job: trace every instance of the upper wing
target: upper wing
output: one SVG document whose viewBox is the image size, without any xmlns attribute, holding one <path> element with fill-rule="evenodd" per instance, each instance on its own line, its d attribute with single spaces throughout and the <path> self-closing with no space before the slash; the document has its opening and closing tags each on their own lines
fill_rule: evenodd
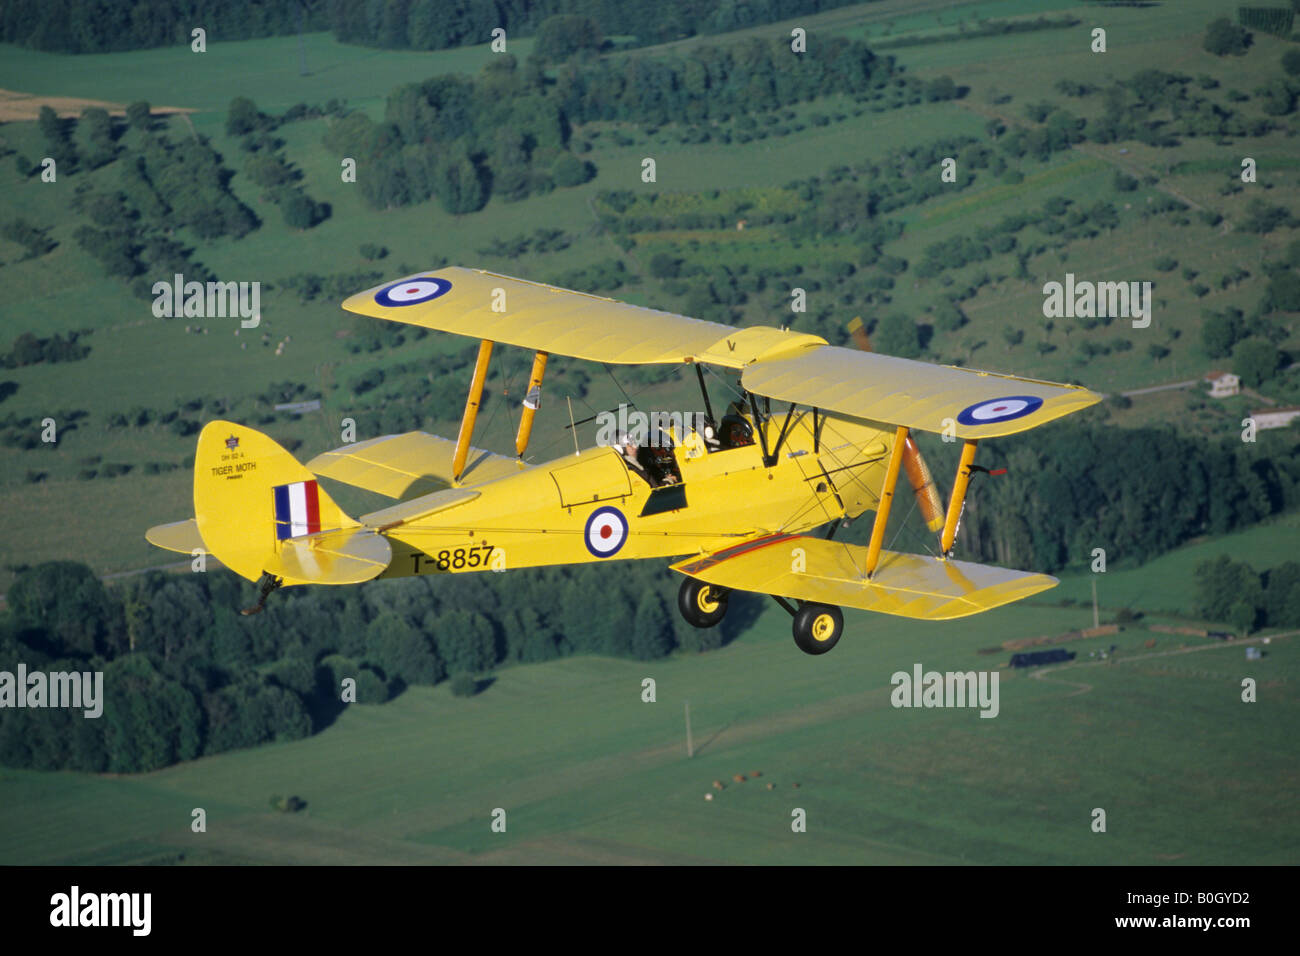
<svg viewBox="0 0 1300 956">
<path fill-rule="evenodd" d="M 673 570 L 720 586 L 925 620 L 944 620 L 976 614 L 1024 598 L 1054 586 L 1058 581 L 1050 576 L 912 554 L 882 551 L 876 573 L 869 581 L 863 573 L 867 547 L 800 535 L 768 534 L 719 551 L 673 564 Z"/>
<path fill-rule="evenodd" d="M 1099 402 L 1101 397 L 1083 388 L 899 358 L 830 346 L 819 336 L 762 326 L 740 329 L 479 270 L 451 267 L 369 289 L 347 299 L 342 307 L 355 313 L 586 360 L 617 364 L 701 362 L 742 370 L 744 387 L 757 394 L 881 422 L 943 433 L 949 419 L 956 437 L 975 439 L 996 437 L 1026 430 Z"/>
<path fill-rule="evenodd" d="M 450 486 L 456 442 L 420 431 L 397 435 L 389 435 L 347 445 L 321 454 L 307 462 L 306 467 L 315 474 L 396 498 L 439 490 Z M 470 447 L 461 485 L 472 486 L 517 473 L 527 467 L 512 458 Z"/>
<path fill-rule="evenodd" d="M 812 406 L 860 418 L 941 433 L 951 421 L 954 436 L 965 439 L 991 438 L 1027 430 L 1099 402 L 1102 397 L 1082 387 L 1058 384 L 976 370 L 927 363 L 828 345 L 808 348 L 791 355 L 756 362 L 743 370 L 742 383 L 746 389 L 770 398 Z"/>
<path fill-rule="evenodd" d="M 364 315 L 586 360 L 614 364 L 703 362 L 738 368 L 758 359 L 826 342 L 821 337 L 761 326 L 741 329 L 479 270 L 451 267 L 378 286 L 347 298 L 342 308 Z"/>
</svg>

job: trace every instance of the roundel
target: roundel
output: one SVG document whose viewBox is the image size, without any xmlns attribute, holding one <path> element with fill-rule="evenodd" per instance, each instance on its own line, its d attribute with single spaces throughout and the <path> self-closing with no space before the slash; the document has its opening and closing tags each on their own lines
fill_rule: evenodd
<svg viewBox="0 0 1300 956">
<path fill-rule="evenodd" d="M 374 299 L 380 305 L 392 307 L 414 305 L 433 300 L 443 295 L 451 289 L 452 284 L 444 279 L 432 277 L 418 277 L 386 286 L 374 295 Z"/>
<path fill-rule="evenodd" d="M 612 556 L 620 550 L 628 537 L 628 523 L 623 514 L 616 508 L 607 506 L 595 510 L 588 519 L 585 528 L 585 539 L 586 547 L 592 555 L 602 558 Z"/>
<path fill-rule="evenodd" d="M 1033 413 L 1044 403 L 1042 398 L 1031 396 L 1010 396 L 973 404 L 957 414 L 957 422 L 968 426 L 990 424 L 1011 420 Z"/>
</svg>

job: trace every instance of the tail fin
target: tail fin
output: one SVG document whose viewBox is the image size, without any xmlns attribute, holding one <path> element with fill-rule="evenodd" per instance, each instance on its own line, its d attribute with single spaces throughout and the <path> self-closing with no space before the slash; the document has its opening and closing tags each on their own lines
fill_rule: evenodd
<svg viewBox="0 0 1300 956">
<path fill-rule="evenodd" d="M 255 581 L 267 572 L 288 584 L 317 583 L 343 584 L 368 580 L 383 572 L 392 556 L 387 541 L 345 514 L 317 483 L 313 474 L 278 443 L 256 430 L 227 421 L 214 421 L 205 426 L 199 437 L 194 466 L 194 502 L 197 524 L 205 549 L 240 576 Z"/>
</svg>

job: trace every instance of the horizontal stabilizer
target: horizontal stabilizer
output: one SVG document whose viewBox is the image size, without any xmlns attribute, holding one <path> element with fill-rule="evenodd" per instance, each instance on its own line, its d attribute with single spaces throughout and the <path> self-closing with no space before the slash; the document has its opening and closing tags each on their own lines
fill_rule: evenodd
<svg viewBox="0 0 1300 956">
<path fill-rule="evenodd" d="M 798 535 L 775 534 L 758 538 L 709 555 L 677 562 L 672 569 L 705 582 L 725 587 L 924 620 L 943 620 L 971 615 L 1017 601 L 1055 586 L 1059 582 L 1050 576 L 919 555 L 882 550 L 875 575 L 868 581 L 864 575 L 867 547 Z"/>
<path fill-rule="evenodd" d="M 282 541 L 279 553 L 266 559 L 264 570 L 283 579 L 285 584 L 348 584 L 364 582 L 376 577 L 388 567 L 392 554 L 388 540 L 368 528 L 346 528 Z"/>
<path fill-rule="evenodd" d="M 394 498 L 425 494 L 449 487 L 452 481 L 452 466 L 456 445 L 454 441 L 422 432 L 412 432 L 385 436 L 347 445 L 321 454 L 307 462 L 306 467 L 315 475 L 332 479 Z M 514 459 L 471 447 L 460 485 L 476 485 L 517 473 L 525 467 Z"/>
<path fill-rule="evenodd" d="M 208 553 L 198 529 L 197 519 L 192 518 L 153 527 L 146 532 L 146 539 L 156 546 L 173 551 L 192 555 L 196 552 Z"/>
</svg>

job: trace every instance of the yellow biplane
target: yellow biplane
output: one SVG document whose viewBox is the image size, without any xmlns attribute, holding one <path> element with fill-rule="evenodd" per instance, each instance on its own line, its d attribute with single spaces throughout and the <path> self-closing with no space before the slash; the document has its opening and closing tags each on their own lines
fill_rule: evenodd
<svg viewBox="0 0 1300 956">
<path fill-rule="evenodd" d="M 445 267 L 360 292 L 342 303 L 348 311 L 481 340 L 458 437 L 454 441 L 419 432 L 373 438 L 325 452 L 304 464 L 257 430 L 226 421 L 210 422 L 199 435 L 194 472 L 194 519 L 150 528 L 148 541 L 173 551 L 209 554 L 262 588 L 255 612 L 280 585 L 353 583 L 411 574 L 449 574 L 618 559 L 679 558 L 671 567 L 684 575 L 678 605 L 688 622 L 706 628 L 722 620 L 732 589 L 769 594 L 792 614 L 795 641 L 806 653 L 821 654 L 833 647 L 843 631 L 841 605 L 925 620 L 957 618 L 1003 605 L 1055 586 L 1054 577 L 953 560 L 951 556 L 979 441 L 1024 431 L 1091 405 L 1100 397 L 1083 388 L 897 358 L 829 345 L 819 336 L 762 326 L 740 329 L 478 270 Z M 549 354 L 608 364 L 694 364 L 706 410 L 691 433 L 599 445 L 531 466 L 524 459 Z M 471 440 L 495 343 L 535 352 L 513 458 L 474 448 Z M 930 531 L 937 536 L 937 556 L 892 552 L 881 545 L 901 472 L 906 472 Z M 945 507 L 909 432 L 915 429 L 946 434 L 964 442 L 951 494 Z M 320 476 L 396 498 L 394 505 L 353 519 L 315 481 Z M 703 365 L 739 371 L 741 397 L 715 422 Z M 876 512 L 867 546 L 833 541 L 836 526 L 867 511 Z M 809 533 L 830 524 L 828 536 Z"/>
</svg>

